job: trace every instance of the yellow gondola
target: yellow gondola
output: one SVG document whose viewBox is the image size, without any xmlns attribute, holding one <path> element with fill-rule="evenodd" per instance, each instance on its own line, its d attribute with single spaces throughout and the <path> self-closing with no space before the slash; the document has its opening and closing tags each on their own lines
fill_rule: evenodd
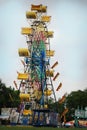
<svg viewBox="0 0 87 130">
<path fill-rule="evenodd" d="M 31 5 L 31 10 L 34 11 L 43 12 L 43 13 L 47 12 L 47 6 L 39 5 Z"/>
<path fill-rule="evenodd" d="M 42 6 L 40 11 L 39 9 L 39 12 L 46 13 L 47 11 L 47 6 L 43 6 Z"/>
<path fill-rule="evenodd" d="M 28 94 L 22 93 L 21 92 L 19 96 L 21 100 L 22 99 L 29 99 L 30 97 L 30 95 Z"/>
<path fill-rule="evenodd" d="M 47 34 L 47 38 L 52 38 L 53 37 L 53 33 L 55 32 L 51 31 L 48 31 Z"/>
<path fill-rule="evenodd" d="M 46 56 L 54 56 L 54 51 L 52 50 L 46 50 Z"/>
<path fill-rule="evenodd" d="M 31 5 L 31 10 L 34 11 L 40 11 L 42 6 L 41 4 L 39 5 Z"/>
<path fill-rule="evenodd" d="M 41 19 L 41 21 L 46 22 L 50 22 L 51 18 L 51 16 L 42 16 Z"/>
<path fill-rule="evenodd" d="M 19 56 L 29 56 L 29 53 L 28 48 L 19 48 L 18 52 L 19 54 Z"/>
<path fill-rule="evenodd" d="M 32 111 L 30 110 L 24 109 L 23 114 L 23 115 L 27 116 L 25 115 L 32 115 Z"/>
<path fill-rule="evenodd" d="M 18 73 L 18 75 L 17 79 L 22 80 L 27 80 L 29 77 L 28 73 Z"/>
<path fill-rule="evenodd" d="M 40 99 L 42 95 L 42 91 L 35 90 L 34 95 L 37 99 L 38 101 Z"/>
<path fill-rule="evenodd" d="M 38 13 L 34 12 L 30 11 L 32 12 L 28 11 L 26 13 L 26 18 L 32 19 L 36 19 L 37 15 L 37 14 Z"/>
<path fill-rule="evenodd" d="M 41 12 L 45 12 L 43 13 L 47 12 L 47 6 L 42 6 L 41 11 Z"/>
<path fill-rule="evenodd" d="M 23 27 L 21 30 L 21 34 L 26 35 L 31 35 L 32 33 L 32 28 Z"/>
<path fill-rule="evenodd" d="M 44 108 L 47 109 L 48 107 L 47 103 L 46 105 L 45 103 Z"/>
<path fill-rule="evenodd" d="M 47 70 L 46 72 L 46 76 L 53 77 L 54 75 L 54 71 L 52 70 Z"/>
<path fill-rule="evenodd" d="M 44 94 L 46 96 L 50 96 L 52 94 L 52 90 L 48 90 L 50 89 L 46 90 L 45 89 Z"/>
</svg>

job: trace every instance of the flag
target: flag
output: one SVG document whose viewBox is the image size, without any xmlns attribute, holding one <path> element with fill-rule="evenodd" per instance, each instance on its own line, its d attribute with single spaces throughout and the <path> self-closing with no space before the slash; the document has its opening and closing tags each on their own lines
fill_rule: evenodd
<svg viewBox="0 0 87 130">
<path fill-rule="evenodd" d="M 11 94 L 9 92 L 9 96 L 11 100 L 12 102 L 13 100 L 13 98 Z"/>
<path fill-rule="evenodd" d="M 61 116 L 61 117 L 65 116 L 65 115 L 68 111 L 68 107 L 67 109 L 66 107 Z"/>
<path fill-rule="evenodd" d="M 58 72 L 54 77 L 53 79 L 55 82 L 56 77 L 57 78 L 59 74 Z"/>
<path fill-rule="evenodd" d="M 56 90 L 57 91 L 62 87 L 62 83 L 60 83 Z"/>
<path fill-rule="evenodd" d="M 14 80 L 13 82 L 16 88 L 17 89 L 18 89 L 16 81 Z"/>
<path fill-rule="evenodd" d="M 25 66 L 25 63 L 22 59 L 21 61 L 24 66 Z"/>
<path fill-rule="evenodd" d="M 51 68 L 53 69 L 54 67 L 58 65 L 58 61 L 56 61 Z"/>
<path fill-rule="evenodd" d="M 66 94 L 65 93 L 59 101 L 59 105 L 60 104 L 64 102 L 66 98 Z"/>
</svg>

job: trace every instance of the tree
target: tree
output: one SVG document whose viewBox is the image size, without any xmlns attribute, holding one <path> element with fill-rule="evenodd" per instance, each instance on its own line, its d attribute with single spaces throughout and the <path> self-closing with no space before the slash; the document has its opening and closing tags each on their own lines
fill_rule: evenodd
<svg viewBox="0 0 87 130">
<path fill-rule="evenodd" d="M 75 112 L 75 108 L 76 110 L 79 105 L 80 109 L 81 107 L 85 108 L 87 105 L 87 89 L 83 90 L 84 91 L 80 90 L 71 92 L 68 96 L 67 94 L 66 100 L 66 104 L 69 110 L 69 112 L 67 114 L 67 119 L 70 120 L 73 118 Z"/>
<path fill-rule="evenodd" d="M 20 103 L 19 92 L 17 89 L 15 92 L 14 87 L 13 89 L 10 85 L 10 87 L 5 87 L 7 86 L 3 83 L 2 82 L 0 79 L 0 108 L 3 107 L 17 107 L 19 104 Z"/>
</svg>

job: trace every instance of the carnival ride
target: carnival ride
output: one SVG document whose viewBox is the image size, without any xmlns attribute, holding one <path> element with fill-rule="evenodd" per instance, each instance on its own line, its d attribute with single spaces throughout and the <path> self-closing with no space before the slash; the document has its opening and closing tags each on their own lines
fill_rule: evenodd
<svg viewBox="0 0 87 130">
<path fill-rule="evenodd" d="M 25 107 L 27 106 L 29 110 L 24 109 L 23 114 L 26 115 L 32 115 L 33 112 L 33 117 L 32 119 L 35 124 L 34 120 L 37 119 L 40 121 L 41 115 L 41 114 L 44 115 L 44 124 L 46 124 L 46 120 L 47 114 L 48 116 L 50 112 L 49 107 L 49 100 L 51 96 L 54 100 L 55 103 L 56 101 L 56 95 L 54 90 L 53 81 L 55 81 L 59 75 L 59 73 L 56 73 L 54 76 L 54 69 L 58 64 L 57 60 L 51 67 L 50 63 L 51 57 L 53 57 L 55 52 L 54 50 L 51 50 L 50 38 L 53 38 L 53 31 L 49 31 L 48 28 L 48 22 L 49 24 L 51 20 L 51 16 L 48 16 L 47 13 L 47 6 L 41 5 L 31 5 L 31 11 L 27 11 L 26 14 L 26 18 L 29 24 L 29 27 L 23 27 L 21 30 L 21 34 L 25 36 L 26 38 L 27 48 L 21 48 L 18 50 L 19 56 L 23 58 L 21 61 L 24 66 L 24 72 L 20 73 L 18 71 L 18 75 L 17 79 L 20 80 L 19 91 L 20 89 L 20 98 L 23 103 L 24 103 Z M 60 83 L 56 90 L 57 91 L 61 88 L 62 84 L 63 83 Z M 40 125 L 40 124 L 38 121 L 38 125 Z M 53 114 L 53 110 L 52 112 L 51 114 Z M 39 113 L 39 114 L 36 113 L 40 112 Z M 52 119 L 52 117 L 50 114 L 51 117 Z"/>
</svg>

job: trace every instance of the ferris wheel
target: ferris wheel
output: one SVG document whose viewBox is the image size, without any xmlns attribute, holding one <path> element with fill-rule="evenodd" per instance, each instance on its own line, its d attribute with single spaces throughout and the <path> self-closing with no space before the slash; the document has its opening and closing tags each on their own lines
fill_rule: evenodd
<svg viewBox="0 0 87 130">
<path fill-rule="evenodd" d="M 31 108 L 48 108 L 49 104 L 49 100 L 51 96 L 52 97 L 56 103 L 56 95 L 54 90 L 53 81 L 55 81 L 57 78 L 59 74 L 60 73 L 56 73 L 54 76 L 54 67 L 58 64 L 57 60 L 51 67 L 51 57 L 53 57 L 55 52 L 54 50 L 51 50 L 50 43 L 50 38 L 53 38 L 53 31 L 49 31 L 48 26 L 48 22 L 49 24 L 51 20 L 51 16 L 48 16 L 47 13 L 47 6 L 39 5 L 31 5 L 31 11 L 27 11 L 26 14 L 26 18 L 29 24 L 29 27 L 23 27 L 21 31 L 21 32 L 26 38 L 27 48 L 20 48 L 18 51 L 20 57 L 25 58 L 21 60 L 24 66 L 24 72 L 20 73 L 18 73 L 18 80 L 20 80 L 20 88 L 19 86 L 20 92 L 20 99 L 26 103 L 30 103 L 31 104 Z M 58 85 L 57 92 L 58 90 L 58 88 L 61 87 L 62 84 L 61 83 L 59 87 Z"/>
</svg>

